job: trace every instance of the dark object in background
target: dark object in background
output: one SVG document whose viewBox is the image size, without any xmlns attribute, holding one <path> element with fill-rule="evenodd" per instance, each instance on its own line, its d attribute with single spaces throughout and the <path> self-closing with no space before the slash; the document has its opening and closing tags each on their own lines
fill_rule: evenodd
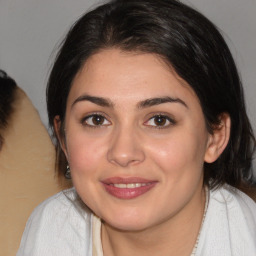
<svg viewBox="0 0 256 256">
<path fill-rule="evenodd" d="M 7 127 L 8 121 L 13 111 L 12 104 L 15 98 L 15 92 L 17 88 L 16 82 L 12 79 L 13 78 L 8 77 L 7 73 L 2 70 L 0 70 L 0 151 L 5 140 L 4 139 L 2 133 L 5 128 Z"/>
</svg>

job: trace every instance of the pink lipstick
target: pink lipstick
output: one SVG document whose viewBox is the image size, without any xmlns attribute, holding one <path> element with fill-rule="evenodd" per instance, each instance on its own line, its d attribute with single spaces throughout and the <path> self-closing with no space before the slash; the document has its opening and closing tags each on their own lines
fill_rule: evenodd
<svg viewBox="0 0 256 256">
<path fill-rule="evenodd" d="M 137 197 L 149 191 L 150 190 L 155 186 L 157 182 L 152 180 L 149 180 L 137 177 L 122 178 L 120 177 L 114 177 L 103 180 L 102 183 L 106 191 L 111 195 L 120 199 L 132 199 Z"/>
</svg>

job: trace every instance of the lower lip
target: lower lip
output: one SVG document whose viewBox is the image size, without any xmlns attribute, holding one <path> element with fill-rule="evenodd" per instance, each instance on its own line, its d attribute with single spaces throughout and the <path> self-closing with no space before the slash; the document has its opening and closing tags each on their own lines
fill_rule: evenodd
<svg viewBox="0 0 256 256">
<path fill-rule="evenodd" d="M 135 188 L 121 188 L 115 187 L 112 185 L 102 183 L 106 191 L 111 195 L 117 198 L 122 199 L 131 199 L 136 198 L 144 194 L 153 188 L 156 184 L 156 182 L 155 182 L 148 184 L 148 185 Z"/>
</svg>

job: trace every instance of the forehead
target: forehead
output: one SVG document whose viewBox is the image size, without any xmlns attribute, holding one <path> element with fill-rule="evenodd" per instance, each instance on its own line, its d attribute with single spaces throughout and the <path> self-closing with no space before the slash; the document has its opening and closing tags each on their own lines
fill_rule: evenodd
<svg viewBox="0 0 256 256">
<path fill-rule="evenodd" d="M 161 97 L 166 96 L 189 98 L 193 98 L 197 101 L 197 97 L 191 87 L 175 73 L 175 71 L 165 61 L 155 54 L 144 53 L 124 52 L 118 49 L 109 49 L 107 50 L 103 50 L 91 56 L 77 74 L 73 82 L 70 93 L 69 98 L 76 98 L 83 94 L 87 94 L 102 97 L 110 98 L 110 99 L 123 102 L 128 101 L 137 101 L 143 98 Z"/>
</svg>

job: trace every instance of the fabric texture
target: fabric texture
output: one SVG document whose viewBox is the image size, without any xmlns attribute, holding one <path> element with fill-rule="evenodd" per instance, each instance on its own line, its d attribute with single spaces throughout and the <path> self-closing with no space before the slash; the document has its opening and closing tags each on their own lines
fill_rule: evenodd
<svg viewBox="0 0 256 256">
<path fill-rule="evenodd" d="M 20 248 L 17 254 L 17 256 L 63 256 L 92 256 L 92 218 L 93 216 L 87 208 L 82 204 L 77 195 L 75 189 L 72 188 L 61 192 L 50 198 L 37 207 L 28 220 L 21 242 Z"/>
<path fill-rule="evenodd" d="M 103 256 L 103 251 L 101 239 L 101 219 L 94 215 L 93 218 L 92 236 L 93 242 L 93 249 L 92 256 Z"/>
<path fill-rule="evenodd" d="M 17 256 L 54 256 L 58 255 L 67 256 L 93 256 L 99 256 L 91 253 L 102 252 L 100 240 L 100 227 L 97 220 L 91 212 L 84 205 L 79 199 L 74 188 L 56 194 L 36 208 L 28 221 Z M 209 205 L 199 240 L 196 256 L 247 256 L 256 255 L 256 206 L 255 202 L 242 192 L 232 187 L 226 185 L 218 189 L 210 192 Z M 96 221 L 97 227 L 93 229 L 93 226 Z M 101 248 L 96 248 L 92 249 L 95 245 Z M 93 234 L 96 241 L 93 241 Z"/>
</svg>

